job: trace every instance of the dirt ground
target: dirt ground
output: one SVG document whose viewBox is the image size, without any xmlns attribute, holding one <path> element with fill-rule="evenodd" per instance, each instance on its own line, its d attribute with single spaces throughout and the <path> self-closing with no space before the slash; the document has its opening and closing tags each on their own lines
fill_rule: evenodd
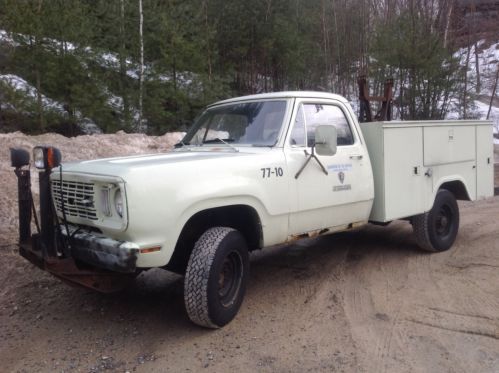
<svg viewBox="0 0 499 373">
<path fill-rule="evenodd" d="M 0 370 L 7 372 L 180 372 L 184 371 L 229 372 L 499 372 L 499 196 L 475 203 L 461 203 L 461 229 L 454 247 L 448 253 L 428 254 L 417 250 L 407 222 L 395 222 L 386 227 L 368 226 L 351 232 L 302 241 L 290 246 L 265 250 L 252 256 L 250 284 L 244 303 L 236 319 L 221 330 L 205 330 L 190 323 L 184 310 L 181 278 L 160 270 L 153 270 L 140 275 L 133 286 L 117 295 L 103 295 L 67 286 L 19 257 L 14 244 L 16 237 L 15 179 L 11 175 L 6 154 L 8 147 L 17 144 L 30 148 L 36 142 L 50 142 L 60 146 L 68 159 L 129 152 L 131 145 L 138 152 L 162 151 L 176 141 L 176 137 L 142 138 L 138 135 L 110 135 L 80 139 L 66 139 L 53 135 L 31 138 L 18 133 L 16 138 L 12 135 L 0 135 L 0 182 L 3 192 L 0 198 L 0 284 Z M 499 165 L 496 169 L 496 186 L 499 186 Z"/>
</svg>

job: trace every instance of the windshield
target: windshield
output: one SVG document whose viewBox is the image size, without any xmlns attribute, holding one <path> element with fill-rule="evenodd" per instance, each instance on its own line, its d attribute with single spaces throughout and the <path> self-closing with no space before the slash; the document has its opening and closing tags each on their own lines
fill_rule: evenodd
<svg viewBox="0 0 499 373">
<path fill-rule="evenodd" d="M 286 101 L 261 101 L 257 102 L 236 103 L 207 109 L 197 120 L 182 141 L 182 145 L 199 145 L 213 143 L 240 144 L 258 146 L 273 146 L 277 143 L 278 137 L 282 124 L 286 109 Z"/>
</svg>

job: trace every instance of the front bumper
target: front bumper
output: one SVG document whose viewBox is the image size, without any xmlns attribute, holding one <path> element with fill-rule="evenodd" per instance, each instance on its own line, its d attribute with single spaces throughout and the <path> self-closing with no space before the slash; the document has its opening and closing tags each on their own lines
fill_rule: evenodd
<svg viewBox="0 0 499 373">
<path fill-rule="evenodd" d="M 139 249 L 137 245 L 132 243 L 113 240 L 93 233 L 80 231 L 70 225 L 69 229 L 71 246 L 69 250 L 69 255 L 60 254 L 56 256 L 48 255 L 49 250 L 44 246 L 40 235 L 35 234 L 28 240 L 21 242 L 19 246 L 20 254 L 33 264 L 70 284 L 93 289 L 104 293 L 120 290 L 129 284 L 130 280 L 134 278 L 138 272 L 136 266 L 137 256 Z M 66 229 L 62 229 L 62 240 L 67 238 Z"/>
<path fill-rule="evenodd" d="M 88 231 L 83 231 L 74 226 L 68 225 L 69 232 L 70 252 L 73 258 L 94 266 L 112 271 L 123 273 L 132 273 L 136 271 L 137 254 L 139 253 L 139 246 L 134 243 L 123 241 L 119 241 Z M 67 238 L 68 234 L 65 227 L 61 225 L 61 232 L 63 236 Z"/>
</svg>

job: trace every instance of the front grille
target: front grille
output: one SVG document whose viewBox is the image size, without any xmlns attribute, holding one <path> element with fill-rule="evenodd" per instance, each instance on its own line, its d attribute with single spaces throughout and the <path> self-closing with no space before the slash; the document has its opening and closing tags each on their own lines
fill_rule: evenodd
<svg viewBox="0 0 499 373">
<path fill-rule="evenodd" d="M 67 218 L 71 217 L 75 217 L 92 220 L 97 220 L 97 214 L 95 204 L 95 188 L 93 183 L 91 183 L 70 181 L 62 180 L 62 194 L 61 191 L 61 182 L 58 180 L 52 180 L 51 184 L 52 188 L 52 194 L 57 212 L 62 215 L 63 200 L 64 202 L 64 209 Z"/>
</svg>

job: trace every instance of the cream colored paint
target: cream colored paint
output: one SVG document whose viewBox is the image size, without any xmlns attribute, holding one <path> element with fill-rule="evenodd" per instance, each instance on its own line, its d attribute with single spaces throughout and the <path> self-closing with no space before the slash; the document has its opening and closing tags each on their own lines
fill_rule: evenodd
<svg viewBox="0 0 499 373">
<path fill-rule="evenodd" d="M 126 196 L 126 213 L 120 224 L 109 224 L 102 215 L 97 222 L 90 223 L 70 218 L 69 222 L 97 226 L 107 237 L 134 243 L 142 248 L 160 245 L 161 251 L 139 255 L 137 265 L 144 268 L 163 266 L 170 260 L 182 228 L 194 214 L 207 209 L 238 204 L 251 206 L 258 214 L 262 224 L 264 247 L 282 243 L 297 235 L 327 229 L 333 232 L 366 223 L 370 216 L 382 221 L 388 217 L 407 217 L 395 206 L 413 198 L 409 214 L 417 214 L 429 210 L 439 184 L 447 180 L 462 180 L 474 198 L 476 194 L 476 170 L 471 173 L 463 168 L 464 163 L 433 166 L 432 182 L 427 181 L 423 175 L 414 176 L 405 168 L 414 166 L 407 155 L 405 134 L 418 126 L 422 137 L 423 129 L 443 126 L 435 122 L 368 124 L 364 135 L 351 108 L 345 99 L 337 95 L 312 92 L 284 92 L 235 98 L 214 105 L 222 105 L 238 101 L 286 99 L 288 106 L 278 143 L 272 148 L 241 146 L 235 151 L 232 147 L 222 144 L 184 147 L 166 154 L 125 157 L 90 161 L 63 165 L 63 176 L 80 180 L 115 181 Z M 289 146 L 290 125 L 294 120 L 298 106 L 301 102 L 326 103 L 339 106 L 344 112 L 353 130 L 355 141 L 353 145 L 339 147 L 336 155 L 318 157 L 330 173 L 326 176 L 313 160 L 297 180 L 294 176 L 306 159 L 303 148 Z M 262 170 L 280 168 L 283 172 L 282 176 L 263 177 Z M 342 182 L 339 178 L 337 165 L 348 165 Z M 387 184 L 386 168 L 400 180 Z M 478 183 L 481 196 L 489 196 L 489 188 Z M 337 191 L 334 187 L 349 184 L 352 189 Z M 397 162 L 387 163 L 387 153 L 397 158 Z M 420 172 L 424 173 L 423 154 L 421 148 Z M 478 122 L 466 122 L 467 128 L 476 128 Z M 396 127 L 400 133 L 393 136 L 388 133 Z M 411 188 L 410 193 L 418 198 L 408 197 L 407 187 Z M 488 167 L 480 170 L 488 176 Z M 57 172 L 51 177 L 59 178 Z"/>
</svg>

